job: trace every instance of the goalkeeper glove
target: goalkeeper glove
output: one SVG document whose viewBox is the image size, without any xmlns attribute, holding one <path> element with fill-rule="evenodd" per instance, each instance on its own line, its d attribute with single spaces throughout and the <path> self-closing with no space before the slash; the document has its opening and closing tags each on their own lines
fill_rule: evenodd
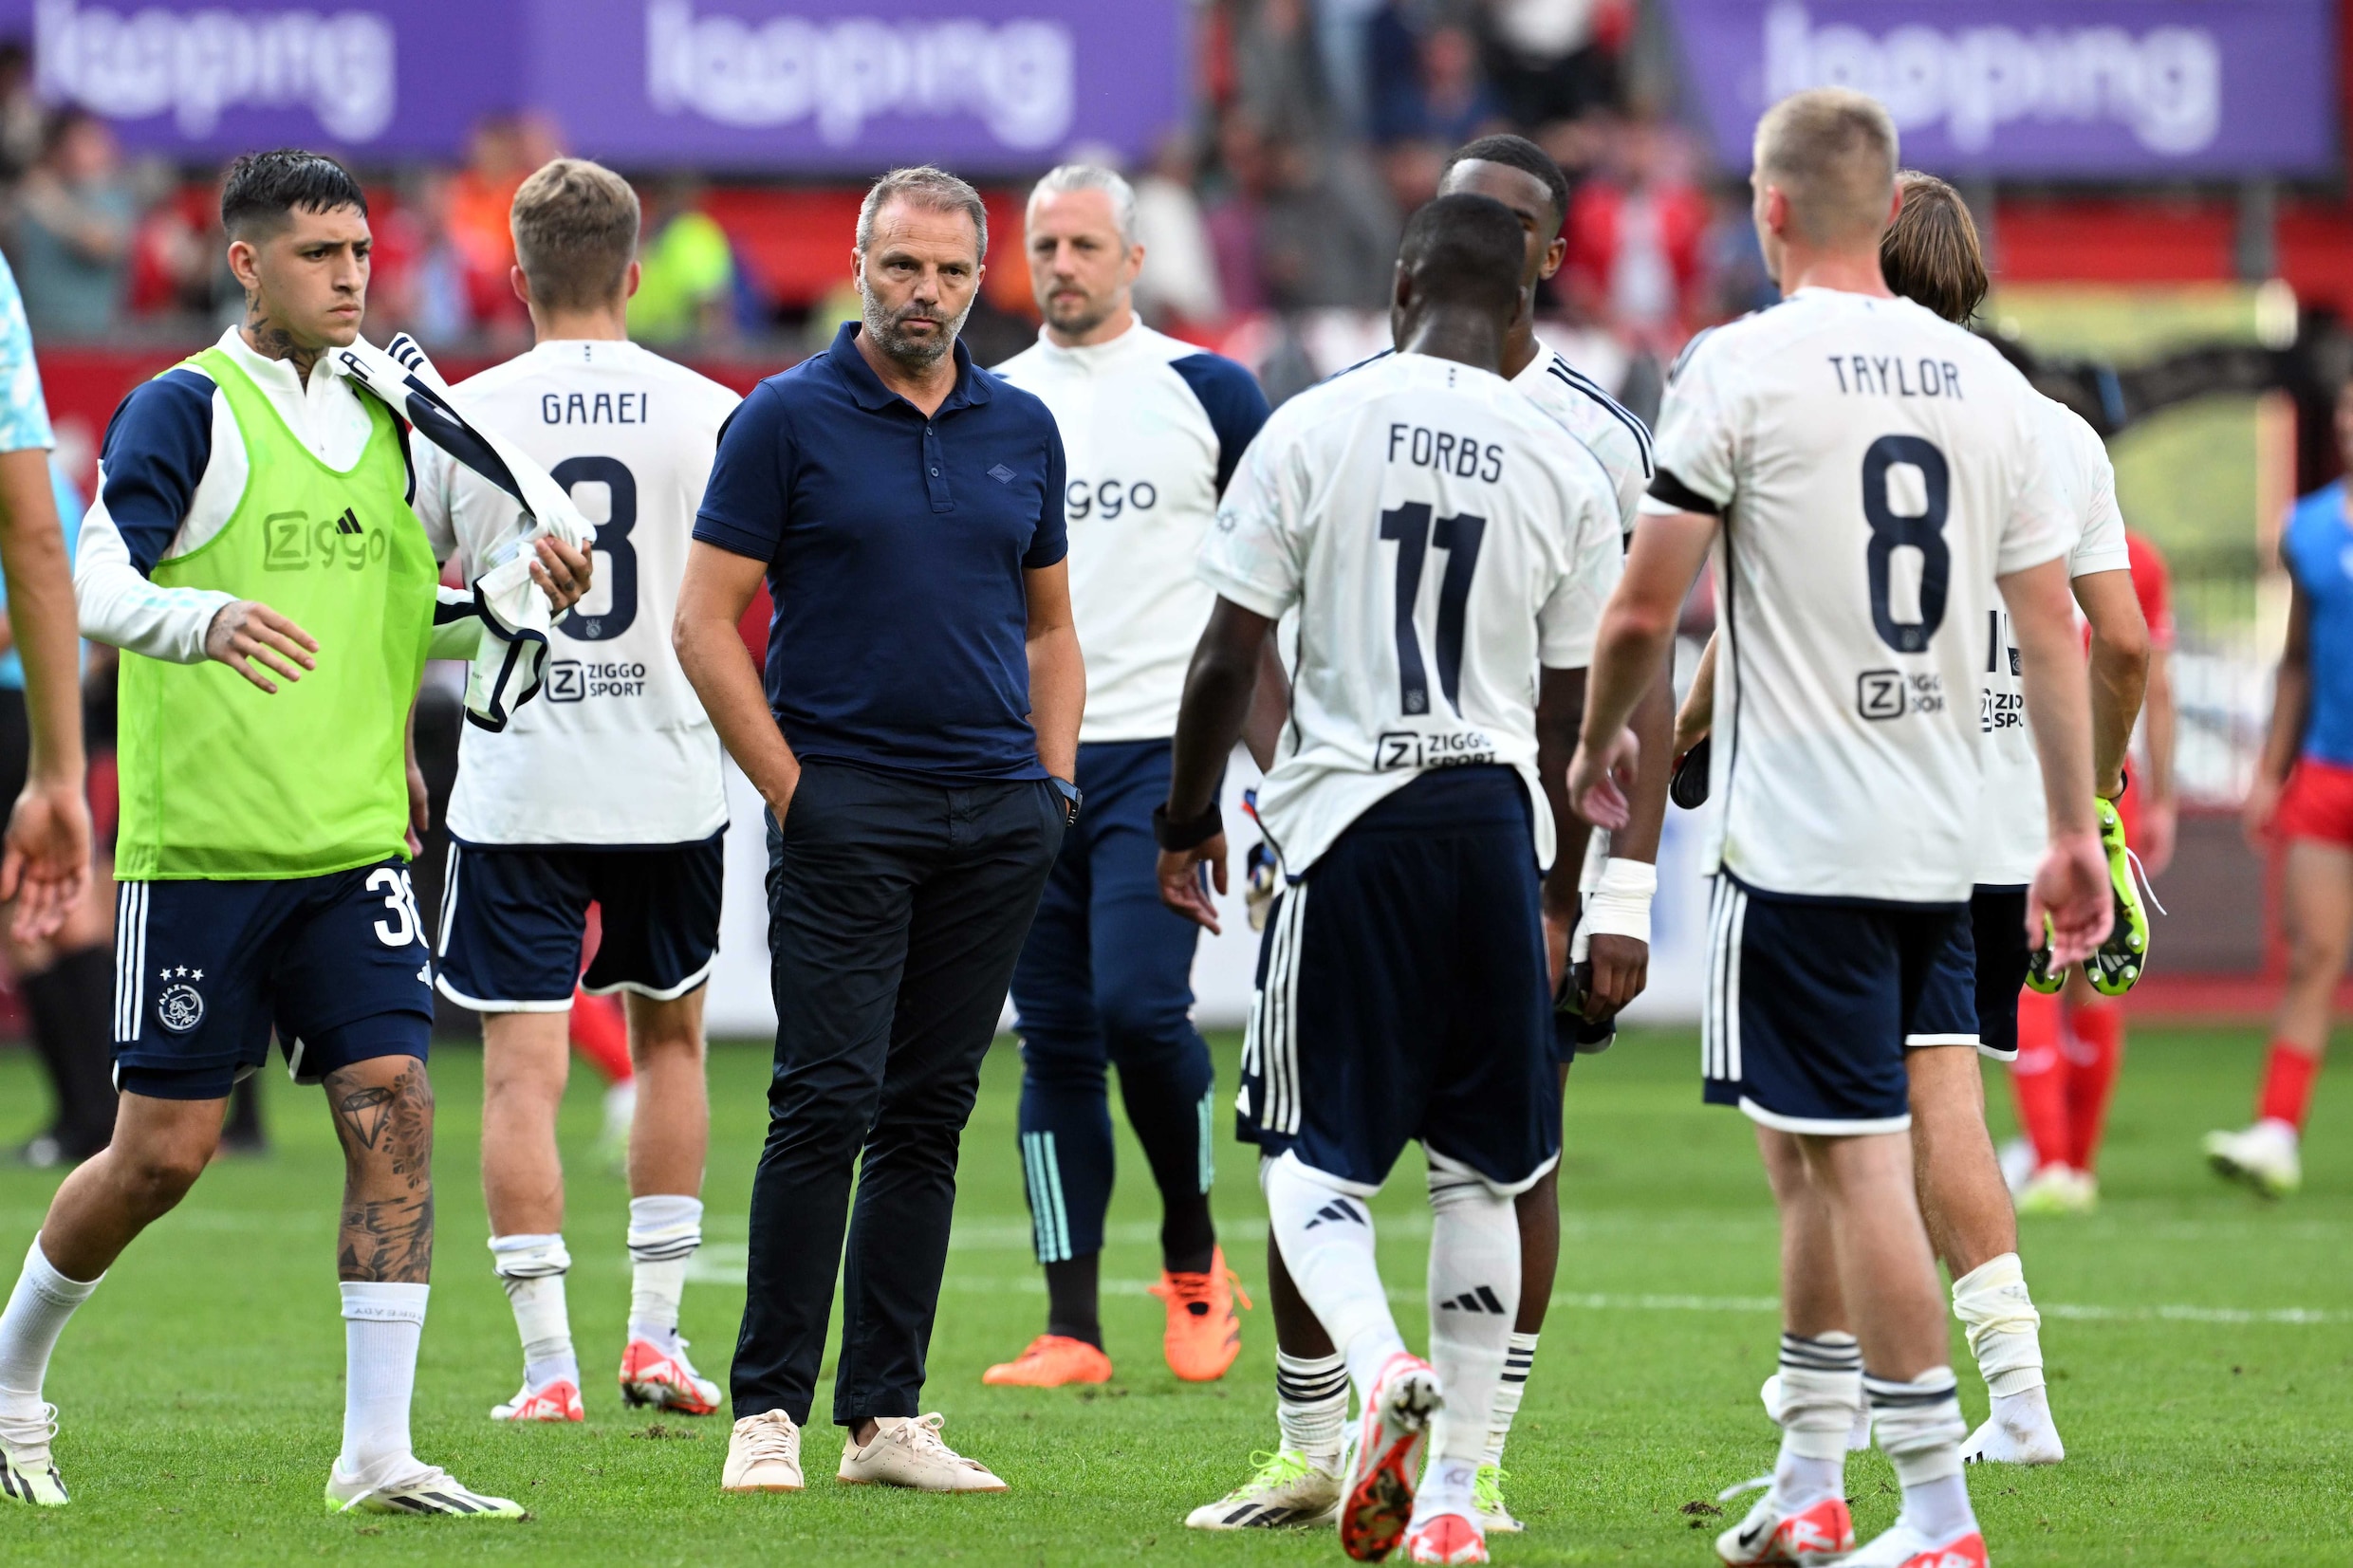
<svg viewBox="0 0 2353 1568">
<path fill-rule="evenodd" d="M 1245 864 L 1245 895 L 1247 915 L 1251 931 L 1263 932 L 1268 922 L 1271 905 L 1280 887 L 1280 877 L 1272 851 L 1263 839 L 1247 850 Z M 1252 787 L 1244 791 L 1244 810 L 1257 823 L 1256 789 Z"/>
</svg>

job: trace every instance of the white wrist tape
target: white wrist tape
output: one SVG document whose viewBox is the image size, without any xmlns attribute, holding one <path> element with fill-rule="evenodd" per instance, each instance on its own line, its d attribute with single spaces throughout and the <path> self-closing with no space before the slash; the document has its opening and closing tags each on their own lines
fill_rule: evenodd
<svg viewBox="0 0 2353 1568">
<path fill-rule="evenodd" d="M 1597 882 L 1584 899 L 1582 914 L 1572 946 L 1571 963 L 1582 962 L 1586 957 L 1591 934 L 1610 934 L 1650 943 L 1650 906 L 1657 888 L 1657 872 L 1654 864 L 1612 857 L 1606 863 Z"/>
</svg>

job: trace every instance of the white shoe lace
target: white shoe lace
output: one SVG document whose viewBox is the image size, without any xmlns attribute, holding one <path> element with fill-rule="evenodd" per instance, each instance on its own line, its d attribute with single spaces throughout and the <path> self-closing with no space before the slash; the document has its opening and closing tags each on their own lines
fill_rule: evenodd
<svg viewBox="0 0 2353 1568">
<path fill-rule="evenodd" d="M 2160 915 L 2170 913 L 2158 898 L 2154 889 L 2153 881 L 2136 852 L 2127 846 L 2125 853 L 2141 895 Z"/>
<path fill-rule="evenodd" d="M 902 1445 L 916 1457 L 954 1465 L 976 1470 L 986 1470 L 986 1467 L 976 1460 L 958 1454 L 947 1446 L 940 1434 L 945 1416 L 936 1411 L 882 1428 L 880 1434 Z"/>
<path fill-rule="evenodd" d="M 743 1437 L 747 1465 L 752 1465 L 779 1461 L 797 1467 L 799 1462 L 800 1433 L 787 1417 L 775 1418 L 757 1417 Z M 770 1412 L 780 1417 L 782 1412 Z"/>
<path fill-rule="evenodd" d="M 1767 1474 L 1726 1488 L 1719 1492 L 1716 1499 L 1717 1503 L 1728 1503 L 1751 1491 L 1768 1489 L 1774 1484 L 1774 1475 Z"/>
<path fill-rule="evenodd" d="M 433 1489 L 467 1496 L 474 1496 L 444 1469 L 417 1461 L 411 1456 L 409 1462 L 415 1469 L 403 1470 L 394 1467 L 343 1503 L 338 1512 L 348 1512 L 373 1498 L 388 1492 Z"/>
</svg>

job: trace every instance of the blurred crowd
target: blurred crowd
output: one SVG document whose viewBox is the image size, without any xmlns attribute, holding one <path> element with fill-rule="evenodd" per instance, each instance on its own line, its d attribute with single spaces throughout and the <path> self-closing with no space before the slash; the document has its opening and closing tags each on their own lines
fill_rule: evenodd
<svg viewBox="0 0 2353 1568">
<path fill-rule="evenodd" d="M 1432 195 L 1447 151 L 1478 135 L 1506 128 L 1530 135 L 1559 161 L 1574 184 L 1568 259 L 1540 303 L 1558 330 L 1606 340 L 1623 364 L 1668 358 L 1693 329 L 1770 298 L 1746 223 L 1743 188 L 1711 174 L 1692 135 L 1672 114 L 1675 78 L 1655 9 L 1641 0 L 1197 0 L 1193 113 L 1138 170 L 1139 228 L 1152 255 L 1139 301 L 1158 324 L 1249 353 L 1276 384 L 1318 373 L 1377 325 L 1402 217 Z M 177 337 L 235 312 L 210 185 L 169 164 L 131 161 L 102 120 L 37 101 L 24 47 L 0 44 L 0 233 L 37 335 L 48 341 Z M 492 352 L 525 338 L 528 325 L 509 286 L 508 202 L 523 176 L 562 147 L 558 126 L 519 114 L 473 126 L 462 165 L 367 170 L 376 208 L 378 309 L 431 343 L 470 343 Z M 644 283 L 632 309 L 632 327 L 648 342 L 706 347 L 822 335 L 844 305 L 840 289 L 794 292 L 766 285 L 739 229 L 758 203 L 730 202 L 734 235 L 710 213 L 693 179 L 648 180 Z"/>
</svg>

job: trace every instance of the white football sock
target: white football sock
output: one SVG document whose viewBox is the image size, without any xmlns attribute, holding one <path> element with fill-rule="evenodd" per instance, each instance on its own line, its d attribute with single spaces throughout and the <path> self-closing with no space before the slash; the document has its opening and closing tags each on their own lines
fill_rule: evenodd
<svg viewBox="0 0 2353 1568">
<path fill-rule="evenodd" d="M 4 1312 L 0 1310 L 0 1418 L 38 1419 L 47 1364 L 65 1321 L 104 1278 L 84 1282 L 70 1280 L 49 1264 L 36 1235 Z"/>
<path fill-rule="evenodd" d="M 667 1351 L 676 1351 L 686 1265 L 701 1244 L 702 1201 L 692 1195 L 658 1194 L 632 1198 L 627 1243 L 634 1263 L 630 1325 L 631 1337 L 649 1339 Z"/>
<path fill-rule="evenodd" d="M 1871 1405 L 1875 1437 L 1896 1470 L 1903 1500 L 1899 1518 L 1932 1541 L 1943 1541 L 1970 1528 L 1974 1521 L 1962 1475 L 1959 1446 L 1968 1430 L 1960 1413 L 1955 1380 L 1949 1367 L 1936 1367 L 1906 1382 L 1864 1375 L 1864 1389 Z"/>
<path fill-rule="evenodd" d="M 1491 1416 L 1504 1375 L 1520 1293 L 1521 1256 L 1514 1203 L 1473 1175 L 1444 1171 L 1433 1165 L 1427 1173 L 1433 1218 L 1428 1271 L 1432 1362 L 1454 1415 L 1442 1415 L 1432 1444 L 1433 1466 L 1466 1466 L 1474 1473 L 1490 1441 L 1482 1411 Z"/>
<path fill-rule="evenodd" d="M 1500 1467 L 1510 1430 L 1523 1397 L 1538 1344 L 1539 1334 L 1514 1331 L 1510 1337 L 1507 1359 L 1491 1415 L 1483 1463 Z"/>
<path fill-rule="evenodd" d="M 336 1467 L 344 1479 L 381 1484 L 412 1459 L 410 1414 L 417 1360 L 430 1287 L 423 1283 L 345 1282 L 341 1284 L 342 1312 L 346 1323 L 346 1395 L 343 1448 Z"/>
<path fill-rule="evenodd" d="M 1783 1436 L 1773 1480 L 1773 1496 L 1787 1510 L 1795 1511 L 1828 1498 L 1844 1498 L 1843 1470 L 1849 1437 L 1863 1398 L 1863 1374 L 1856 1337 L 1838 1330 L 1808 1337 L 1784 1331 L 1778 1369 Z"/>
<path fill-rule="evenodd" d="M 2044 1361 L 2039 1343 L 2039 1315 L 2030 1299 L 2017 1254 L 2000 1254 L 1952 1282 L 1953 1305 L 1991 1396 L 1999 1399 L 2044 1386 Z"/>
<path fill-rule="evenodd" d="M 1277 1349 L 1278 1420 L 1283 1445 L 1327 1469 L 1336 1469 L 1344 1445 L 1349 1386 L 1345 1358 L 1337 1354 L 1322 1357 L 1295 1357 Z"/>
<path fill-rule="evenodd" d="M 1369 1400 L 1371 1388 L 1391 1356 L 1406 1349 L 1391 1314 L 1376 1263 L 1372 1219 L 1362 1199 L 1346 1194 L 1307 1171 L 1291 1155 L 1261 1162 L 1261 1182 L 1269 1205 L 1269 1223 L 1285 1263 L 1302 1297 L 1343 1356 L 1361 1399 Z"/>
<path fill-rule="evenodd" d="M 532 1390 L 562 1378 L 579 1386 L 580 1373 L 569 1330 L 565 1278 L 571 1262 L 560 1234 L 521 1234 L 491 1238 L 489 1243 L 497 1274 L 509 1297 L 526 1358 L 525 1382 Z"/>
</svg>

